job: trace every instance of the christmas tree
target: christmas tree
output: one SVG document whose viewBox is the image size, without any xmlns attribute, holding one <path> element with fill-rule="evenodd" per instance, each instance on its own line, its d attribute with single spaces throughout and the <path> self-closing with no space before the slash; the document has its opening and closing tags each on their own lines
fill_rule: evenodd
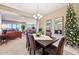
<svg viewBox="0 0 79 59">
<path fill-rule="evenodd" d="M 65 34 L 67 38 L 67 44 L 72 46 L 73 47 L 79 47 L 79 32 L 77 24 L 77 20 L 75 11 L 73 7 L 73 4 L 69 4 L 68 8 L 67 9 L 66 19 L 65 28 Z"/>
</svg>

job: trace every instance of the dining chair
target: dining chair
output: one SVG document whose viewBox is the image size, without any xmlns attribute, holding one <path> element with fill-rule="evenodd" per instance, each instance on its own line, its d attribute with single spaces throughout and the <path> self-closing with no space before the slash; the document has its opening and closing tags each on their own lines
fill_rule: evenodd
<svg viewBox="0 0 79 59">
<path fill-rule="evenodd" d="M 57 39 L 56 38 L 52 36 L 52 32 L 50 30 L 46 30 L 46 35 L 53 39 Z"/>
<path fill-rule="evenodd" d="M 64 36 L 62 39 L 61 37 L 60 43 L 59 41 L 58 47 L 57 47 L 53 45 L 51 45 L 45 48 L 45 50 L 48 54 L 57 55 L 63 55 L 63 52 L 65 41 L 66 38 Z"/>
<path fill-rule="evenodd" d="M 52 36 L 52 32 L 50 30 L 46 30 L 46 35 L 50 37 Z"/>
<path fill-rule="evenodd" d="M 6 34 L 2 34 L 1 36 L 0 34 L 0 44 L 6 43 L 6 45 L 8 41 L 7 36 Z"/>
<path fill-rule="evenodd" d="M 36 41 L 35 42 L 34 38 L 32 34 L 29 34 L 28 37 L 29 37 L 30 47 L 30 55 L 32 50 L 34 55 L 35 55 L 37 50 L 41 49 L 42 48 L 40 44 Z"/>
<path fill-rule="evenodd" d="M 26 49 L 27 47 L 29 52 L 30 46 L 28 34 L 28 32 L 26 32 Z"/>
</svg>

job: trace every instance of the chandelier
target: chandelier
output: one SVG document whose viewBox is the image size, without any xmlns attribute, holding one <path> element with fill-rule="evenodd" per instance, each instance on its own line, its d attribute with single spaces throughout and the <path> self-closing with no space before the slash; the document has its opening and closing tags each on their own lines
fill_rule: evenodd
<svg viewBox="0 0 79 59">
<path fill-rule="evenodd" d="M 39 4 L 36 4 L 36 7 L 37 9 L 35 14 L 33 14 L 34 19 L 38 20 L 42 18 L 42 15 L 38 12 L 40 11 L 39 8 Z"/>
<path fill-rule="evenodd" d="M 34 14 L 33 17 L 38 20 L 42 18 L 42 15 L 38 13 L 36 14 Z"/>
</svg>

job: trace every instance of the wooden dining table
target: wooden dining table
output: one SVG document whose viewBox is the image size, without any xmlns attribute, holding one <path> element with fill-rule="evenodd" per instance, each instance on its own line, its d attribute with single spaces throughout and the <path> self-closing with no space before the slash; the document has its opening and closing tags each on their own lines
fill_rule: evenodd
<svg viewBox="0 0 79 59">
<path fill-rule="evenodd" d="M 39 37 L 35 34 L 33 34 L 34 40 L 38 42 L 43 48 L 43 53 L 42 53 L 44 56 L 45 52 L 45 47 L 46 47 L 51 44 L 55 43 L 55 42 L 58 40 L 45 35 L 40 35 Z"/>
</svg>

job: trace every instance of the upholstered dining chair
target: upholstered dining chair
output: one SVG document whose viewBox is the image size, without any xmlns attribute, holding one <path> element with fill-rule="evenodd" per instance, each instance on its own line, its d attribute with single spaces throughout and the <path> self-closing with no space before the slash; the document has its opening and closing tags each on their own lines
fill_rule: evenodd
<svg viewBox="0 0 79 59">
<path fill-rule="evenodd" d="M 3 35 L 0 35 L 0 45 L 4 43 L 7 43 L 8 41 L 7 36 L 5 34 L 1 34 Z"/>
<path fill-rule="evenodd" d="M 30 46 L 29 37 L 28 36 L 28 32 L 26 32 L 26 49 L 27 47 L 29 52 Z"/>
<path fill-rule="evenodd" d="M 52 32 L 50 30 L 46 30 L 46 35 L 50 37 L 52 37 Z"/>
<path fill-rule="evenodd" d="M 34 40 L 34 38 L 32 34 L 29 34 L 28 37 L 29 37 L 30 47 L 30 55 L 32 50 L 33 52 L 34 56 L 35 55 L 37 50 L 41 49 L 42 48 L 40 44 Z"/>
<path fill-rule="evenodd" d="M 66 38 L 64 36 L 62 39 L 61 37 L 60 43 L 59 41 L 58 47 L 54 46 L 55 45 L 51 45 L 47 47 L 46 47 L 45 51 L 49 54 L 56 55 L 63 55 L 63 52 L 65 41 Z"/>
<path fill-rule="evenodd" d="M 46 30 L 46 35 L 53 39 L 57 39 L 54 37 L 52 37 L 52 32 L 50 30 Z"/>
</svg>

